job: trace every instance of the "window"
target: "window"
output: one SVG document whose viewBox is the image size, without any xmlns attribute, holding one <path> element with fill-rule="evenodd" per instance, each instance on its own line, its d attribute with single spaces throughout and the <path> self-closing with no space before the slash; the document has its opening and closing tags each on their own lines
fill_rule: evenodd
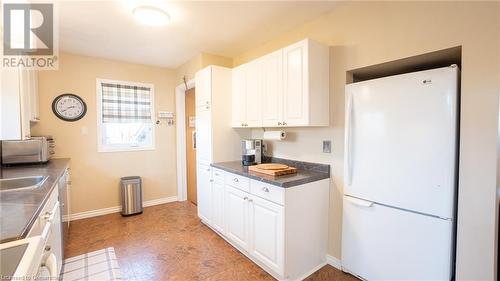
<svg viewBox="0 0 500 281">
<path fill-rule="evenodd" d="M 98 131 L 98 151 L 103 152 L 120 151 L 149 150 L 154 149 L 155 144 L 154 127 L 153 119 L 154 115 L 154 89 L 153 85 L 140 83 L 97 79 L 97 83 Z"/>
</svg>

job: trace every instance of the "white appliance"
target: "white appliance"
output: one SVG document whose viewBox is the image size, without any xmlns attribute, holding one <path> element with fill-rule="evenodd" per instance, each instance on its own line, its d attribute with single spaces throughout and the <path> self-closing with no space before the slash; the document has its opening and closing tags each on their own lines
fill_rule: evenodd
<svg viewBox="0 0 500 281">
<path fill-rule="evenodd" d="M 457 168 L 458 113 L 459 101 L 458 90 L 460 69 L 455 65 L 447 67 L 354 83 L 346 86 L 346 123 L 343 216 L 342 247 L 342 265 L 344 270 L 367 280 L 449 280 L 453 277 L 454 265 Z"/>
</svg>

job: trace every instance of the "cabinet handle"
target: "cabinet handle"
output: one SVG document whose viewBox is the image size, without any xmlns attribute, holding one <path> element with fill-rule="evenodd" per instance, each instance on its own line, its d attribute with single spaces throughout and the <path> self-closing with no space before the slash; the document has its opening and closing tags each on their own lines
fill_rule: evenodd
<svg viewBox="0 0 500 281">
<path fill-rule="evenodd" d="M 210 182 L 214 182 L 214 180 L 212 179 L 210 179 Z"/>
<path fill-rule="evenodd" d="M 269 192 L 269 189 L 266 187 L 264 187 L 261 189 L 265 192 Z"/>
<path fill-rule="evenodd" d="M 209 109 L 210 107 L 208 105 L 204 108 Z"/>
<path fill-rule="evenodd" d="M 209 169 L 205 170 L 209 172 L 210 170 L 210 168 L 207 168 Z"/>
<path fill-rule="evenodd" d="M 206 104 L 209 105 L 209 101 L 206 101 Z"/>
<path fill-rule="evenodd" d="M 242 127 L 245 126 L 243 122 L 241 125 Z"/>
<path fill-rule="evenodd" d="M 45 220 L 49 220 L 52 214 L 52 212 L 47 212 L 41 217 Z"/>
<path fill-rule="evenodd" d="M 246 200 L 250 199 L 249 198 L 245 196 L 243 199 Z"/>
<path fill-rule="evenodd" d="M 287 125 L 287 123 L 285 122 L 283 122 L 283 125 Z"/>
<path fill-rule="evenodd" d="M 283 124 L 280 122 L 278 122 L 278 126 L 281 126 Z"/>
<path fill-rule="evenodd" d="M 248 202 L 253 202 L 253 199 L 248 199 Z"/>
<path fill-rule="evenodd" d="M 47 245 L 44 250 L 47 252 L 51 250 L 51 246 L 49 245 Z"/>
<path fill-rule="evenodd" d="M 233 180 L 234 182 L 238 182 L 240 181 L 236 178 L 234 178 Z"/>
</svg>

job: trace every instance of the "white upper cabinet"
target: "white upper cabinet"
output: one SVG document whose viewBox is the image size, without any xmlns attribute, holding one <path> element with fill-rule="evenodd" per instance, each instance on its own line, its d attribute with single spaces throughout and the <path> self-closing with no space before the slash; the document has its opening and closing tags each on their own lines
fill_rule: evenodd
<svg viewBox="0 0 500 281">
<path fill-rule="evenodd" d="M 232 76 L 232 127 L 262 127 L 262 101 L 263 82 L 262 63 L 259 61 L 254 61 L 233 69 Z"/>
<path fill-rule="evenodd" d="M 195 81 L 196 87 L 195 100 L 196 110 L 209 110 L 211 106 L 212 86 L 212 68 L 208 67 L 198 71 L 195 75 Z"/>
<path fill-rule="evenodd" d="M 30 128 L 30 122 L 36 122 L 40 120 L 38 106 L 38 84 L 37 73 L 35 70 L 13 69 L 6 68 L 2 70 L 2 81 L 0 95 L 1 118 L 0 131 L 0 140 L 16 140 L 27 139 L 31 137 Z"/>
<path fill-rule="evenodd" d="M 292 127 L 329 126 L 329 50 L 327 46 L 309 39 L 305 39 L 301 41 L 243 65 L 233 70 L 233 107 L 233 127 Z M 242 72 L 247 72 L 244 77 Z"/>
<path fill-rule="evenodd" d="M 283 110 L 284 126 L 329 126 L 329 50 L 327 46 L 311 40 L 306 39 L 283 49 L 283 82 L 284 80 Z"/>
<path fill-rule="evenodd" d="M 245 106 L 246 100 L 246 76 L 245 65 L 232 69 L 232 127 L 244 127 L 246 120 L 246 110 Z"/>
<path fill-rule="evenodd" d="M 270 127 L 281 126 L 283 122 L 283 52 L 281 49 L 262 58 L 263 87 L 262 102 L 262 123 L 263 127 Z"/>
<path fill-rule="evenodd" d="M 263 88 L 262 77 L 263 79 L 262 70 L 262 64 L 259 60 L 250 63 L 246 65 L 246 93 L 245 97 L 246 101 L 245 104 L 246 110 L 245 126 L 252 127 L 262 127 L 262 92 Z"/>
<path fill-rule="evenodd" d="M 285 125 L 296 126 L 307 125 L 308 119 L 308 109 L 307 90 L 308 92 L 307 45 L 301 42 L 288 47 L 283 50 L 284 56 L 284 85 L 285 91 L 283 107 Z"/>
</svg>

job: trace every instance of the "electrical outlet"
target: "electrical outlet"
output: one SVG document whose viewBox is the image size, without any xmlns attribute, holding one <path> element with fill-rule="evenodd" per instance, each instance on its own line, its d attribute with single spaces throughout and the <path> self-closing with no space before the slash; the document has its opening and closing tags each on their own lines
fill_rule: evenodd
<svg viewBox="0 0 500 281">
<path fill-rule="evenodd" d="M 323 143 L 323 153 L 331 153 L 331 141 L 329 140 L 324 140 Z"/>
</svg>

